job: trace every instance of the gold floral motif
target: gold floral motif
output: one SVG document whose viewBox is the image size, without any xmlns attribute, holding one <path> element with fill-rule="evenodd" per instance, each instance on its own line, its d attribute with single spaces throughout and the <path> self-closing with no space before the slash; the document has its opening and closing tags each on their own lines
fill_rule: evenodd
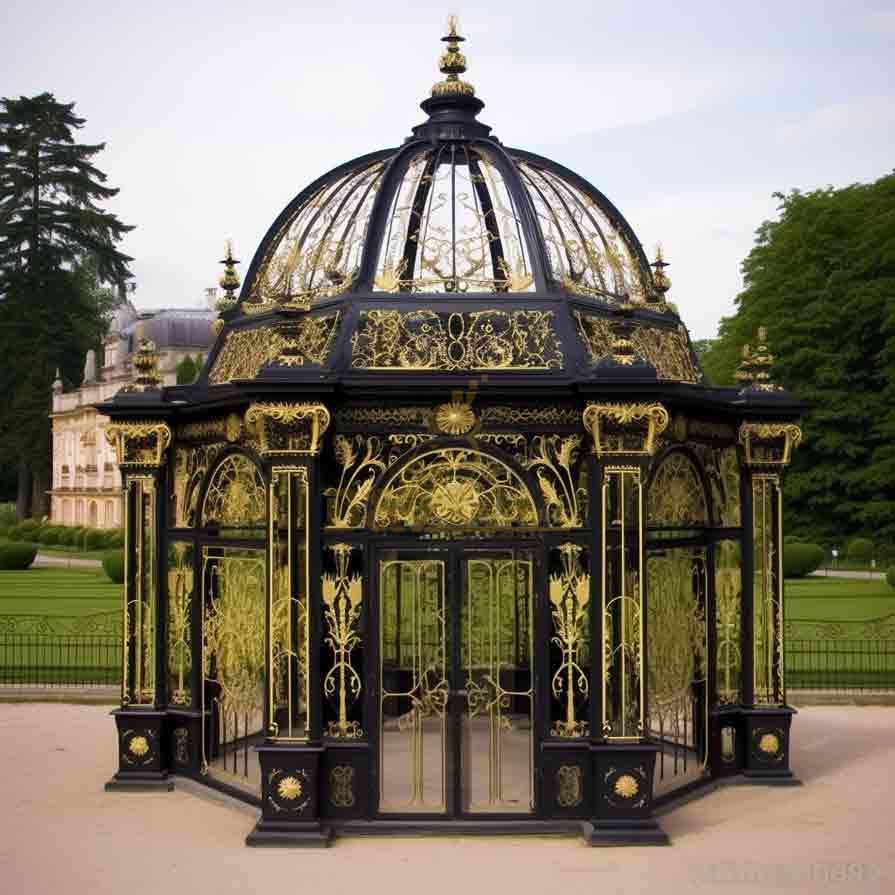
<svg viewBox="0 0 895 895">
<path fill-rule="evenodd" d="M 352 367 L 385 370 L 470 370 L 540 370 L 561 369 L 564 361 L 560 340 L 554 328 L 552 311 L 527 310 L 503 311 L 495 309 L 461 313 L 440 314 L 432 310 L 422 309 L 416 311 L 374 310 L 362 312 L 358 329 L 352 337 Z"/>
<path fill-rule="evenodd" d="M 378 474 L 387 468 L 382 458 L 383 447 L 379 437 L 366 437 L 358 435 L 352 438 L 342 435 L 336 435 L 334 442 L 335 457 L 341 468 L 338 486 L 325 489 L 324 496 L 329 499 L 328 525 L 338 528 L 362 527 L 366 516 L 367 502 Z"/>
<path fill-rule="evenodd" d="M 562 571 L 559 575 L 551 575 L 549 586 L 549 597 L 555 633 L 551 641 L 561 650 L 561 661 L 551 681 L 551 689 L 554 697 L 564 708 L 564 718 L 553 725 L 551 735 L 567 738 L 588 736 L 589 726 L 586 720 L 578 718 L 579 707 L 587 715 L 580 703 L 586 704 L 589 694 L 588 676 L 581 664 L 582 652 L 587 650 L 588 609 L 590 598 L 590 576 L 583 571 L 580 560 L 581 546 L 563 543 L 559 548 Z"/>
<path fill-rule="evenodd" d="M 632 327 L 627 337 L 634 354 L 644 359 L 655 367 L 659 379 L 696 383 L 702 381 L 702 375 L 691 351 L 685 330 L 681 325 L 676 329 L 657 328 L 640 324 Z M 578 333 L 587 350 L 591 363 L 595 364 L 611 356 L 614 350 L 613 345 L 614 336 L 610 319 L 575 311 Z"/>
<path fill-rule="evenodd" d="M 176 542 L 168 548 L 168 572 L 167 653 L 170 702 L 175 705 L 189 705 L 191 701 L 190 678 L 192 659 L 190 620 L 194 581 L 194 572 L 192 566 L 192 546 L 182 542 Z"/>
<path fill-rule="evenodd" d="M 138 758 L 142 758 L 150 752 L 150 746 L 147 738 L 142 735 L 138 735 L 131 738 L 128 747 L 129 752 Z"/>
<path fill-rule="evenodd" d="M 685 454 L 677 451 L 667 456 L 661 463 L 653 476 L 649 486 L 647 506 L 649 523 L 653 525 L 709 525 L 708 507 L 704 489 L 695 466 Z"/>
<path fill-rule="evenodd" d="M 770 755 L 776 755 L 780 750 L 780 740 L 777 734 L 768 732 L 762 735 L 759 740 L 758 745 L 759 750 L 764 753 Z"/>
<path fill-rule="evenodd" d="M 374 520 L 377 528 L 402 527 L 423 527 L 441 522 L 451 526 L 466 525 L 480 527 L 532 526 L 537 524 L 537 510 L 525 483 L 510 468 L 495 458 L 475 450 L 462 448 L 446 448 L 426 452 L 414 458 L 387 483 L 376 506 Z"/>
<path fill-rule="evenodd" d="M 624 799 L 630 799 L 635 797 L 638 793 L 640 788 L 637 779 L 633 776 L 629 774 L 623 774 L 618 776 L 614 784 L 613 789 L 614 793 Z"/>
<path fill-rule="evenodd" d="M 265 327 L 252 328 L 254 329 L 232 331 L 227 334 L 224 342 L 209 374 L 209 384 L 220 385 L 234 380 L 254 378 L 271 358 L 271 330 Z"/>
<path fill-rule="evenodd" d="M 461 435 L 470 431 L 475 426 L 475 415 L 469 404 L 459 401 L 453 401 L 438 406 L 435 411 L 435 423 L 439 430 L 451 435 Z"/>
<path fill-rule="evenodd" d="M 230 454 L 216 468 L 206 491 L 200 522 L 205 526 L 213 523 L 230 528 L 251 528 L 263 525 L 266 520 L 266 499 L 264 482 L 256 466 L 244 454 Z"/>
<path fill-rule="evenodd" d="M 583 801 L 583 791 L 582 770 L 579 765 L 563 765 L 558 768 L 556 773 L 557 785 L 556 801 L 561 808 L 572 808 L 581 805 Z"/>
<path fill-rule="evenodd" d="M 279 797 L 288 801 L 293 801 L 300 797 L 303 791 L 303 786 L 300 780 L 296 777 L 291 775 L 282 778 L 279 782 L 277 789 Z"/>
<path fill-rule="evenodd" d="M 333 664 L 324 677 L 323 687 L 325 695 L 330 698 L 336 695 L 338 720 L 330 723 L 327 730 L 327 736 L 342 738 L 356 738 L 363 735 L 359 723 L 348 719 L 349 708 L 359 697 L 361 690 L 361 677 L 352 664 L 352 652 L 362 643 L 357 628 L 361 613 L 362 595 L 362 583 L 358 574 L 350 575 L 348 568 L 353 545 L 338 543 L 329 547 L 334 556 L 336 567 L 335 574 L 324 574 L 322 582 L 324 612 L 328 633 L 324 641 L 333 652 Z"/>
<path fill-rule="evenodd" d="M 573 469 L 577 460 L 582 437 L 576 435 L 565 437 L 553 435 L 549 436 L 535 436 L 525 468 L 534 473 L 543 495 L 549 524 L 562 528 L 573 528 L 583 525 L 583 509 L 587 503 L 585 489 L 575 484 Z"/>
</svg>

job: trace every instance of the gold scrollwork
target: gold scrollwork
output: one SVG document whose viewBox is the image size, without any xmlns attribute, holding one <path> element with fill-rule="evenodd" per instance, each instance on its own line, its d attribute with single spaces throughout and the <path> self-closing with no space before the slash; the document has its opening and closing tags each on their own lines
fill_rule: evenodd
<svg viewBox="0 0 895 895">
<path fill-rule="evenodd" d="M 324 677 L 323 686 L 324 694 L 330 698 L 337 694 L 338 720 L 330 722 L 326 732 L 327 736 L 342 738 L 357 738 L 363 735 L 360 723 L 348 718 L 349 707 L 359 698 L 361 690 L 361 677 L 352 664 L 352 651 L 362 642 L 357 628 L 362 606 L 362 582 L 358 575 L 350 575 L 348 570 L 352 545 L 338 542 L 328 548 L 333 552 L 336 567 L 334 574 L 324 574 L 322 584 L 324 616 L 329 631 L 324 641 L 333 651 L 333 664 Z"/>
<path fill-rule="evenodd" d="M 330 803 L 337 808 L 349 808 L 355 804 L 354 785 L 355 769 L 350 765 L 334 765 L 330 771 Z"/>
<path fill-rule="evenodd" d="M 165 461 L 165 453 L 172 441 L 172 431 L 166 423 L 155 421 L 113 423 L 106 427 L 105 436 L 108 443 L 115 451 L 119 467 L 161 467 Z"/>
<path fill-rule="evenodd" d="M 588 610 L 590 599 L 590 576 L 584 572 L 580 562 L 581 546 L 568 543 L 559 546 L 561 573 L 550 577 L 549 594 L 555 634 L 551 640 L 561 649 L 561 661 L 551 681 L 551 688 L 554 698 L 564 706 L 564 718 L 553 725 L 550 735 L 569 738 L 587 736 L 589 732 L 588 721 L 578 718 L 578 703 L 586 703 L 590 692 L 587 673 L 580 663 L 582 651 L 587 648 Z"/>
<path fill-rule="evenodd" d="M 561 425 L 578 425 L 580 421 L 580 413 L 577 408 L 557 406 L 541 407 L 525 407 L 496 405 L 485 408 L 482 412 L 482 424 L 513 425 L 544 425 L 548 426 Z"/>
<path fill-rule="evenodd" d="M 566 437 L 540 435 L 533 439 L 526 467 L 534 473 L 544 497 L 548 522 L 556 527 L 565 528 L 581 527 L 584 520 L 583 510 L 586 505 L 586 493 L 584 488 L 576 485 L 573 472 L 581 444 L 581 437 L 576 435 Z"/>
<path fill-rule="evenodd" d="M 209 470 L 225 446 L 221 443 L 215 444 L 202 444 L 193 446 L 177 444 L 174 451 L 170 520 L 173 526 L 179 528 L 192 527 L 195 523 L 201 486 Z"/>
<path fill-rule="evenodd" d="M 746 464 L 750 466 L 784 466 L 789 464 L 792 450 L 800 445 L 803 437 L 801 427 L 791 423 L 743 422 L 739 428 L 738 439 L 744 450 Z"/>
<path fill-rule="evenodd" d="M 664 432 L 669 423 L 669 414 L 663 405 L 655 404 L 588 404 L 583 413 L 583 424 L 592 434 L 594 449 L 598 455 L 611 454 L 632 454 L 651 455 L 655 452 L 657 436 Z"/>
<path fill-rule="evenodd" d="M 335 411 L 335 422 L 339 427 L 351 426 L 390 425 L 401 426 L 427 426 L 431 410 L 427 407 L 377 407 L 361 406 L 344 408 Z"/>
<path fill-rule="evenodd" d="M 443 448 L 425 452 L 403 467 L 385 486 L 375 509 L 374 521 L 376 528 L 403 527 L 420 527 L 444 525 L 451 527 L 484 527 L 533 526 L 537 524 L 537 509 L 528 488 L 515 472 L 500 460 L 475 450 L 463 448 Z"/>
<path fill-rule="evenodd" d="M 334 453 L 341 470 L 338 486 L 325 489 L 324 494 L 329 500 L 328 525 L 338 528 L 348 528 L 361 527 L 365 520 L 368 500 L 378 474 L 386 469 L 386 464 L 382 457 L 383 447 L 379 437 L 373 437 L 337 435 L 334 440 Z"/>
<path fill-rule="evenodd" d="M 675 329 L 670 329 L 638 325 L 632 327 L 628 337 L 633 352 L 654 366 L 659 379 L 693 383 L 701 382 L 702 376 L 691 351 L 685 330 L 682 325 Z M 615 338 L 610 319 L 575 311 L 578 333 L 587 350 L 591 363 L 595 364 L 610 357 L 613 353 L 613 343 Z"/>
<path fill-rule="evenodd" d="M 190 676 L 192 665 L 192 653 L 190 624 L 192 600 L 194 589 L 194 571 L 192 565 L 192 545 L 181 542 L 176 542 L 169 547 L 168 558 L 167 654 L 169 687 L 169 699 L 172 705 L 189 705 L 191 701 Z"/>
<path fill-rule="evenodd" d="M 681 452 L 673 452 L 661 462 L 650 483 L 647 502 L 649 523 L 653 525 L 708 525 L 709 517 L 705 491 L 693 462 Z"/>
<path fill-rule="evenodd" d="M 260 402 L 251 404 L 245 415 L 246 428 L 258 435 L 260 453 L 265 456 L 275 454 L 314 455 L 319 453 L 322 438 L 330 423 L 330 413 L 324 405 L 319 403 L 276 403 Z"/>
<path fill-rule="evenodd" d="M 253 528 L 264 524 L 266 520 L 266 501 L 264 483 L 259 470 L 244 454 L 230 454 L 215 469 L 206 491 L 200 520 L 204 526 L 214 523 L 227 528 Z"/>
<path fill-rule="evenodd" d="M 556 777 L 556 800 L 558 805 L 563 808 L 575 808 L 583 803 L 583 775 L 581 765 L 562 765 L 557 768 Z"/>
<path fill-rule="evenodd" d="M 541 370 L 562 369 L 564 361 L 560 340 L 554 328 L 554 312 L 523 309 L 508 312 L 495 309 L 444 314 L 427 309 L 408 312 L 393 310 L 371 310 L 362 312 L 358 329 L 352 337 L 352 367 L 367 369 L 420 371 L 433 370 L 453 371 L 464 370 Z"/>
</svg>

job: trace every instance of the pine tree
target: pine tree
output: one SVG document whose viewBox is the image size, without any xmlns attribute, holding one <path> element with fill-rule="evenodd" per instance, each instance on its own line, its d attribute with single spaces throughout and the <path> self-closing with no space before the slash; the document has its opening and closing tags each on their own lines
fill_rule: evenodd
<svg viewBox="0 0 895 895">
<path fill-rule="evenodd" d="M 128 264 L 132 259 L 117 250 L 116 245 L 131 228 L 99 206 L 119 191 L 104 185 L 107 177 L 92 162 L 105 144 L 76 144 L 73 134 L 85 121 L 74 114 L 74 104 L 59 103 L 51 93 L 36 96 L 0 100 L 0 345 L 5 361 L 0 384 L 5 399 L 0 408 L 0 457 L 18 468 L 18 507 L 20 516 L 43 511 L 49 456 L 49 426 L 46 418 L 52 381 L 57 367 L 68 372 L 70 384 L 79 384 L 84 352 L 100 340 L 110 297 L 100 284 L 122 285 L 130 275 Z M 39 499 L 32 507 L 32 494 Z"/>
<path fill-rule="evenodd" d="M 177 365 L 176 370 L 176 380 L 177 384 L 191 384 L 195 381 L 197 374 L 196 364 L 191 356 L 187 354 Z"/>
</svg>

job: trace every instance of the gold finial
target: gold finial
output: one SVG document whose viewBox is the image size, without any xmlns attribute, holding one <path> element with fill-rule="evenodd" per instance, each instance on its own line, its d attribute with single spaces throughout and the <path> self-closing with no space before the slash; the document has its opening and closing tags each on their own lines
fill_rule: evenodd
<svg viewBox="0 0 895 895">
<path fill-rule="evenodd" d="M 228 302 L 236 302 L 235 292 L 239 289 L 241 283 L 235 267 L 240 262 L 233 257 L 232 246 L 232 242 L 228 239 L 226 243 L 226 257 L 219 262 L 225 266 L 224 274 L 220 278 L 219 282 L 225 293 L 224 300 Z"/>
<path fill-rule="evenodd" d="M 159 369 L 160 355 L 154 342 L 145 336 L 144 324 L 140 323 L 135 332 L 135 339 L 137 347 L 132 356 L 132 384 L 125 390 L 133 392 L 142 392 L 159 388 L 162 379 Z"/>
<path fill-rule="evenodd" d="M 756 338 L 757 343 L 754 350 L 747 344 L 743 346 L 742 360 L 734 377 L 743 384 L 743 389 L 747 390 L 771 392 L 780 391 L 781 387 L 776 385 L 772 382 L 770 372 L 775 360 L 767 345 L 767 330 L 766 326 L 760 326 L 757 331 Z"/>
<path fill-rule="evenodd" d="M 448 32 L 441 40 L 447 44 L 447 48 L 442 54 L 439 61 L 439 67 L 441 72 L 446 75 L 446 79 L 437 83 L 432 87 L 431 93 L 433 97 L 468 96 L 475 96 L 474 86 L 458 77 L 465 72 L 467 61 L 465 55 L 460 51 L 459 44 L 466 39 L 458 34 L 459 23 L 456 15 L 450 15 L 447 22 Z"/>
<path fill-rule="evenodd" d="M 671 287 L 671 282 L 669 277 L 665 274 L 665 270 L 669 265 L 664 259 L 661 244 L 657 244 L 655 261 L 651 265 L 654 271 L 653 276 L 654 287 L 659 301 L 665 301 L 665 296 Z"/>
</svg>

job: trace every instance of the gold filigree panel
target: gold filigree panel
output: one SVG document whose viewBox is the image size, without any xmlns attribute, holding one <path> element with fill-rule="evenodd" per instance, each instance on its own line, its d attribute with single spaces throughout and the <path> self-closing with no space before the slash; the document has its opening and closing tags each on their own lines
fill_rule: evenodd
<svg viewBox="0 0 895 895">
<path fill-rule="evenodd" d="M 170 705 L 189 706 L 192 700 L 190 677 L 192 669 L 192 648 L 191 613 L 195 587 L 193 561 L 193 548 L 191 544 L 176 542 L 169 546 L 167 560 L 167 653 L 168 699 Z"/>
<path fill-rule="evenodd" d="M 201 526 L 217 525 L 227 529 L 253 530 L 263 529 L 267 519 L 265 487 L 261 473 L 252 461 L 242 454 L 230 454 L 214 470 L 205 494 L 201 516 Z"/>
<path fill-rule="evenodd" d="M 704 526 L 709 524 L 709 515 L 705 492 L 697 470 L 692 461 L 682 453 L 675 451 L 662 460 L 650 483 L 648 498 L 648 523 L 654 526 L 668 525 L 675 526 L 697 525 Z"/>
<path fill-rule="evenodd" d="M 393 310 L 371 310 L 362 312 L 358 328 L 352 337 L 352 367 L 365 369 L 423 371 L 524 370 L 532 371 L 562 369 L 564 361 L 560 340 L 554 326 L 554 313 L 550 311 L 528 310 L 501 311 L 496 309 L 441 314 L 431 310 L 422 309 L 408 312 Z"/>
<path fill-rule="evenodd" d="M 782 558 L 781 554 L 782 538 L 782 496 L 779 476 L 775 474 L 753 475 L 752 489 L 754 578 L 753 599 L 753 695 L 755 704 L 782 704 L 785 700 L 784 675 L 784 619 Z"/>
<path fill-rule="evenodd" d="M 322 316 L 307 316 L 274 325 L 231 331 L 227 335 L 209 376 L 210 385 L 218 385 L 241 379 L 254 379 L 266 366 L 275 365 L 295 367 L 307 364 L 325 365 L 337 337 L 341 312 Z"/>
<path fill-rule="evenodd" d="M 202 444 L 194 446 L 177 444 L 174 450 L 173 476 L 171 478 L 171 488 L 169 510 L 169 524 L 174 527 L 183 528 L 195 526 L 197 519 L 198 502 L 202 484 L 211 468 L 225 445 L 219 444 Z"/>
<path fill-rule="evenodd" d="M 741 615 L 742 609 L 742 576 L 740 543 L 735 541 L 722 541 L 717 545 L 715 557 L 715 591 L 717 690 L 719 704 L 739 704 L 742 699 L 741 679 L 742 675 Z"/>
<path fill-rule="evenodd" d="M 655 367 L 659 379 L 694 383 L 702 381 L 702 375 L 691 351 L 684 326 L 672 330 L 640 324 L 632 327 L 628 337 L 635 354 Z M 613 353 L 614 333 L 609 319 L 575 311 L 578 333 L 585 346 L 591 363 L 595 364 L 610 357 Z"/>
<path fill-rule="evenodd" d="M 373 522 L 376 528 L 428 528 L 437 527 L 460 528 L 494 528 L 535 526 L 538 521 L 536 506 L 526 485 L 512 469 L 497 459 L 473 449 L 459 448 L 444 448 L 422 453 L 406 465 L 386 484 L 376 505 Z"/>
</svg>

